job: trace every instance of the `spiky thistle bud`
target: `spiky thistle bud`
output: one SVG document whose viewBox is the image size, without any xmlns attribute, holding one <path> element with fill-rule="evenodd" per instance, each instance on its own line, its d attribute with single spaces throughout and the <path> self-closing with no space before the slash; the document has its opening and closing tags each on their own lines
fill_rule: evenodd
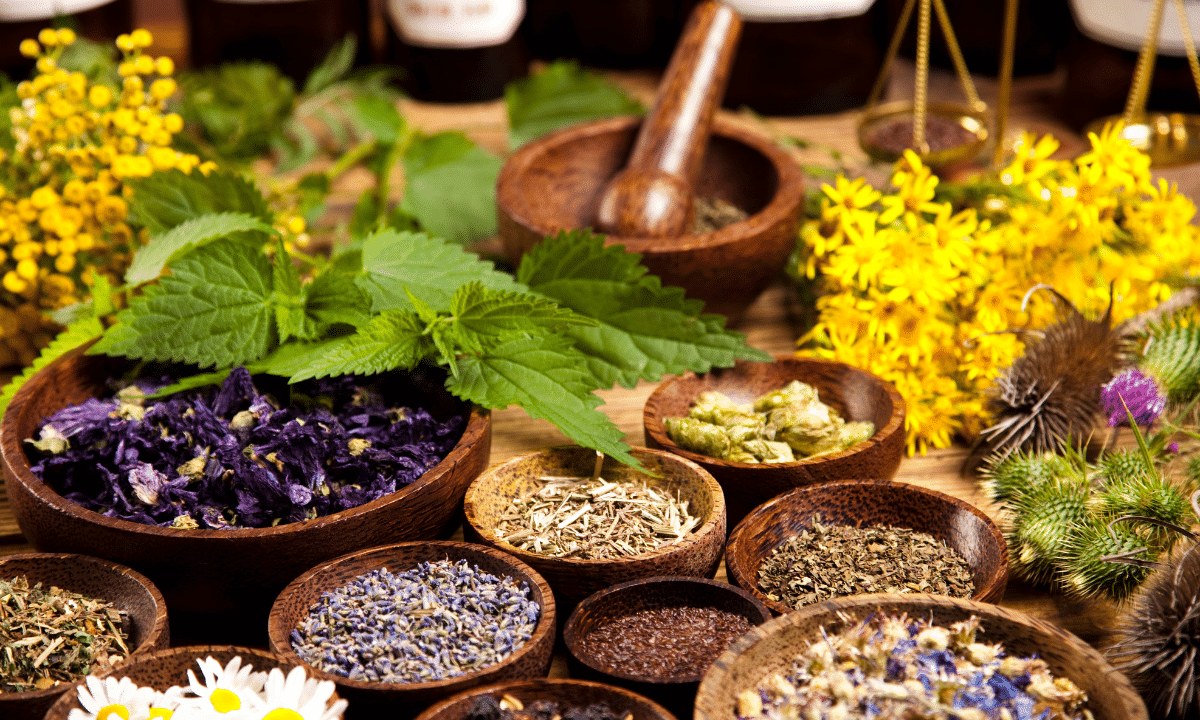
<svg viewBox="0 0 1200 720">
<path fill-rule="evenodd" d="M 1107 522 L 1122 516 L 1141 516 L 1178 526 L 1187 527 L 1194 520 L 1187 496 L 1170 480 L 1156 473 L 1152 475 L 1135 476 L 1109 482 L 1094 498 L 1094 505 L 1100 519 Z M 1182 537 L 1178 531 L 1170 528 L 1133 521 L 1125 521 L 1144 534 L 1147 543 L 1156 551 L 1168 551 Z"/>
<path fill-rule="evenodd" d="M 1104 484 L 1117 483 L 1158 474 L 1157 470 L 1151 463 L 1147 463 L 1144 455 L 1137 449 L 1121 449 L 1105 452 L 1099 459 L 1097 465 L 1098 477 Z"/>
<path fill-rule="evenodd" d="M 988 497 L 993 501 L 999 503 L 1007 503 L 1017 496 L 1048 480 L 1072 477 L 1078 475 L 1070 461 L 1060 455 L 1052 453 L 1024 452 L 1016 452 L 1006 457 L 994 456 L 981 468 L 981 485 Z"/>
<path fill-rule="evenodd" d="M 1200 549 L 1200 545 L 1193 543 L 1151 574 L 1135 599 L 1118 632 L 1118 641 L 1108 650 L 1108 656 L 1116 668 L 1128 677 L 1145 701 L 1153 718 L 1195 718 L 1200 711 Z"/>
<path fill-rule="evenodd" d="M 1088 523 L 1090 516 L 1088 504 L 1091 490 L 1085 480 L 1073 478 L 1069 479 L 1056 478 L 1044 482 L 1013 498 L 1009 508 L 1012 514 L 1012 528 L 1008 535 L 1010 560 L 1016 573 L 1033 582 L 1044 582 L 1056 579 L 1059 573 L 1056 563 L 1065 553 L 1064 541 L 1077 529 Z"/>
<path fill-rule="evenodd" d="M 1062 584 L 1067 593 L 1084 598 L 1106 597 L 1117 602 L 1123 602 L 1134 592 L 1149 574 L 1150 569 L 1141 565 L 1114 561 L 1118 557 L 1127 557 L 1137 561 L 1154 562 L 1160 556 L 1157 551 L 1148 547 L 1147 541 L 1135 528 L 1124 522 L 1110 524 L 1097 518 L 1092 518 L 1063 539 L 1060 560 Z"/>
<path fill-rule="evenodd" d="M 1193 311 L 1175 313 L 1147 327 L 1147 339 L 1139 365 L 1147 374 L 1154 377 L 1166 391 L 1169 400 L 1173 403 L 1186 402 L 1200 392 L 1200 325 Z"/>
</svg>

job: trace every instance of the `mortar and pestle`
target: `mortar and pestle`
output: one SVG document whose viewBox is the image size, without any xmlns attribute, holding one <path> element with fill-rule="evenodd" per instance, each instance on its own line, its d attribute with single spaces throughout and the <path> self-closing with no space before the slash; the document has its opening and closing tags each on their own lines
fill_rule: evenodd
<svg viewBox="0 0 1200 720">
<path fill-rule="evenodd" d="M 506 254 L 514 262 L 545 237 L 563 230 L 592 228 L 607 235 L 607 242 L 641 254 L 643 263 L 667 285 L 684 287 L 689 297 L 704 300 L 707 311 L 724 315 L 732 325 L 781 271 L 796 243 L 796 228 L 803 201 L 803 176 L 797 163 L 770 139 L 714 118 L 727 81 L 741 25 L 735 10 L 712 1 L 697 5 L 661 81 L 652 110 L 646 118 L 616 117 L 572 126 L 526 144 L 509 158 L 499 174 L 497 193 L 500 237 Z M 695 198 L 720 198 L 747 212 L 748 218 L 710 232 L 694 233 L 692 227 Z"/>
</svg>

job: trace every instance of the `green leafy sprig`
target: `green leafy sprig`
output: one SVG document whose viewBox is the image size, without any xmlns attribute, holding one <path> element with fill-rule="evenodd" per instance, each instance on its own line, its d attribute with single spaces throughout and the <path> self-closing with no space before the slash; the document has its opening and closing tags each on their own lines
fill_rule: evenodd
<svg viewBox="0 0 1200 720">
<path fill-rule="evenodd" d="M 435 365 L 446 369 L 445 387 L 456 397 L 493 409 L 516 405 L 560 428 L 571 440 L 636 465 L 619 429 L 597 408 L 603 403 L 595 391 L 691 370 L 698 372 L 731 365 L 738 359 L 770 360 L 769 356 L 745 345 L 743 336 L 725 329 L 723 317 L 702 314 L 703 305 L 647 273 L 638 256 L 604 244 L 603 237 L 584 231 L 565 232 L 547 239 L 524 257 L 514 278 L 455 243 L 423 233 L 386 228 L 369 233 L 358 248 L 315 263 L 289 253 L 240 177 L 217 171 L 207 175 L 165 174 L 172 180 L 137 184 L 131 206 L 159 232 L 133 261 L 123 290 L 128 302 L 90 351 L 148 361 L 188 363 L 208 372 L 183 380 L 171 390 L 219 381 L 234 365 L 292 380 L 349 373 L 372 374 Z M 103 309 L 94 304 L 77 312 L 77 324 L 52 348 L 56 353 L 78 345 Z M 208 190 L 194 196 L 184 192 L 201 177 Z"/>
</svg>

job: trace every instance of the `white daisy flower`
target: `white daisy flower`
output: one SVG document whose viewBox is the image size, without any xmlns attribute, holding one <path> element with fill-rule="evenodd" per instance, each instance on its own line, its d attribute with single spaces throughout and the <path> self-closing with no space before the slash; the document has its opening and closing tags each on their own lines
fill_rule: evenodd
<svg viewBox="0 0 1200 720">
<path fill-rule="evenodd" d="M 181 710 L 189 705 L 224 715 L 231 712 L 249 710 L 262 704 L 261 692 L 268 673 L 254 671 L 251 665 L 242 666 L 240 656 L 236 656 L 224 667 L 210 656 L 198 662 L 205 681 L 201 683 L 192 670 L 188 670 L 189 687 L 184 690 L 189 690 L 197 697 L 193 698 L 182 697 Z"/>
<path fill-rule="evenodd" d="M 150 712 L 149 707 L 157 693 L 154 689 L 141 687 L 125 676 L 119 679 L 111 676 L 101 679 L 89 675 L 77 689 L 79 702 L 83 709 L 71 709 L 67 720 L 148 720 Z"/>
<path fill-rule="evenodd" d="M 277 667 L 270 671 L 264 687 L 265 702 L 258 717 L 262 720 L 339 720 L 349 703 L 341 698 L 330 706 L 329 701 L 335 690 L 335 684 L 331 681 L 308 678 L 304 669 L 297 665 L 286 675 Z"/>
</svg>

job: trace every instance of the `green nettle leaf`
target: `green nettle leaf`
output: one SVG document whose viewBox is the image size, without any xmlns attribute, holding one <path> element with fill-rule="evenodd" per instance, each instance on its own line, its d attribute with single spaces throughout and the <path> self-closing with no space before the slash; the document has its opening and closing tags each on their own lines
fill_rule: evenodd
<svg viewBox="0 0 1200 720">
<path fill-rule="evenodd" d="M 357 280 L 358 285 L 371 296 L 373 313 L 389 309 L 413 310 L 409 292 L 439 312 L 449 310 L 451 301 L 458 288 L 465 283 L 476 280 L 493 289 L 520 291 L 524 289 L 513 281 L 512 277 L 496 270 L 492 265 L 457 245 L 422 233 L 403 232 L 388 229 L 372 234 L 364 240 L 362 248 L 362 273 Z"/>
<path fill-rule="evenodd" d="M 315 339 L 317 330 L 311 323 L 306 322 L 305 302 L 298 269 L 283 247 L 283 242 L 279 240 L 275 261 L 272 265 L 273 302 L 280 343 L 294 337 L 300 337 L 307 340 Z"/>
<path fill-rule="evenodd" d="M 306 79 L 303 90 L 304 95 L 311 95 L 331 85 L 343 77 L 353 66 L 358 45 L 358 41 L 352 33 L 336 43 L 320 64 L 312 69 Z"/>
<path fill-rule="evenodd" d="M 406 122 L 393 103 L 387 99 L 368 95 L 355 98 L 352 104 L 355 120 L 361 128 L 372 135 L 380 144 L 390 144 L 396 142 L 404 133 L 406 126 Z"/>
<path fill-rule="evenodd" d="M 303 286 L 303 297 L 305 320 L 304 332 L 299 335 L 303 338 L 314 339 L 318 337 L 330 326 L 340 324 L 361 327 L 370 321 L 370 297 L 354 283 L 353 279 L 337 272 L 326 271 L 315 276 L 311 282 Z"/>
<path fill-rule="evenodd" d="M 623 433 L 597 408 L 603 401 L 592 392 L 596 387 L 594 378 L 580 362 L 581 358 L 567 340 L 553 336 L 517 338 L 493 347 L 481 355 L 459 358 L 459 376 L 447 378 L 446 388 L 456 396 L 489 408 L 497 409 L 519 404 L 530 417 L 548 420 L 575 442 L 600 451 L 624 463 L 639 466 L 623 440 Z"/>
<path fill-rule="evenodd" d="M 186 122 L 212 145 L 212 150 L 225 161 L 245 162 L 266 153 L 292 112 L 295 100 L 294 83 L 274 65 L 266 62 L 231 62 L 199 71 L 182 74 L 179 79 L 182 89 L 180 111 Z"/>
<path fill-rule="evenodd" d="M 192 362 L 202 367 L 223 367 L 247 363 L 265 356 L 277 343 L 272 267 L 259 247 L 225 239 L 208 244 L 182 257 L 170 266 L 171 272 L 140 296 L 131 299 L 128 308 L 118 315 L 119 323 L 92 348 L 93 352 L 164 361 Z"/>
<path fill-rule="evenodd" d="M 432 344 L 425 332 L 427 326 L 414 312 L 390 310 L 377 315 L 354 335 L 331 342 L 317 344 L 307 351 L 279 358 L 272 366 L 272 372 L 288 368 L 289 381 L 294 383 L 311 378 L 347 374 L 373 374 L 398 369 L 412 369 L 432 351 Z"/>
<path fill-rule="evenodd" d="M 569 325 L 596 325 L 595 321 L 575 313 L 546 298 L 530 294 L 491 289 L 478 282 L 470 282 L 460 287 L 452 302 L 451 313 L 460 327 L 482 338 L 500 338 L 522 333 L 533 334 L 557 331 Z"/>
<path fill-rule="evenodd" d="M 64 329 L 43 349 L 35 360 L 18 375 L 5 385 L 0 394 L 0 417 L 5 413 L 9 404 L 16 393 L 25 382 L 37 372 L 56 359 L 86 342 L 101 335 L 104 331 L 103 324 L 95 317 L 82 317 Z"/>
<path fill-rule="evenodd" d="M 125 284 L 136 285 L 157 278 L 165 266 L 191 249 L 235 232 L 254 231 L 269 233 L 275 232 L 270 225 L 258 218 L 242 213 L 219 213 L 190 219 L 151 239 L 150 243 L 136 253 L 124 277 Z"/>
<path fill-rule="evenodd" d="M 416 218 L 423 230 L 458 243 L 465 243 L 495 234 L 497 226 L 495 202 L 495 187 L 502 161 L 474 144 L 461 133 L 445 132 L 430 136 L 414 135 L 403 158 L 406 180 L 404 196 L 400 206 L 405 212 Z"/>
<path fill-rule="evenodd" d="M 724 329 L 724 317 L 701 314 L 702 302 L 686 298 L 683 289 L 664 286 L 639 263 L 640 257 L 617 246 L 605 247 L 603 237 L 579 230 L 546 239 L 523 257 L 516 278 L 534 291 L 598 322 L 594 327 L 571 326 L 564 332 L 573 340 L 602 386 L 634 387 L 639 379 L 655 381 L 668 374 L 679 374 L 687 370 L 702 373 L 717 367 L 729 367 L 738 359 L 770 361 L 770 355 L 746 346 L 742 334 Z"/>
<path fill-rule="evenodd" d="M 158 235 L 188 220 L 215 213 L 244 213 L 270 223 L 272 215 L 262 194 L 252 181 L 241 175 L 226 170 L 213 170 L 206 177 L 198 169 L 186 174 L 176 168 L 162 172 L 157 172 L 147 177 L 127 181 L 133 189 L 132 207 L 137 217 L 150 231 L 151 235 Z"/>
<path fill-rule="evenodd" d="M 644 107 L 617 87 L 596 73 L 583 69 L 574 61 L 559 60 L 550 64 L 541 72 L 509 84 L 505 93 L 510 128 L 509 139 L 510 149 L 514 149 L 553 130 L 595 118 L 644 113 Z"/>
</svg>

